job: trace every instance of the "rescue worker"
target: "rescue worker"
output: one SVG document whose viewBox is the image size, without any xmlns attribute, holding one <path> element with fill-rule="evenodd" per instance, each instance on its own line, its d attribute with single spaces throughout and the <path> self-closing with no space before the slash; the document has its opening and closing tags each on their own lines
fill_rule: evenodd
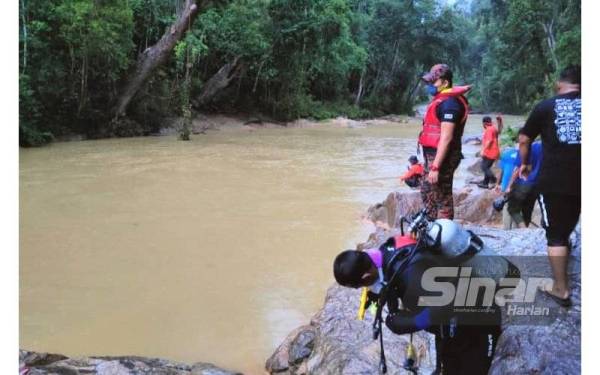
<svg viewBox="0 0 600 375">
<path fill-rule="evenodd" d="M 463 158 L 461 140 L 468 115 L 468 102 L 464 95 L 470 90 L 470 86 L 453 86 L 453 73 L 447 64 L 436 64 L 421 79 L 427 83 L 427 91 L 433 98 L 427 108 L 423 122 L 423 127 L 418 139 L 418 144 L 422 147 L 425 164 L 425 177 L 421 187 L 421 194 L 424 206 L 430 219 L 443 218 L 454 219 L 453 194 L 452 189 L 454 172 Z"/>
<path fill-rule="evenodd" d="M 520 272 L 513 264 L 485 248 L 482 240 L 452 221 L 443 219 L 436 221 L 440 227 L 441 237 L 440 242 L 414 250 L 418 243 L 409 235 L 398 235 L 390 238 L 378 248 L 363 251 L 347 250 L 339 254 L 334 261 L 334 277 L 340 285 L 353 288 L 369 287 L 372 301 L 378 301 L 378 295 L 384 293 L 389 313 L 384 322 L 393 333 L 402 334 L 425 330 L 436 335 L 436 349 L 442 373 L 446 375 L 460 374 L 481 375 L 488 374 L 498 338 L 501 332 L 501 311 L 495 300 L 486 302 L 483 294 L 478 295 L 476 302 L 465 309 L 454 299 L 439 303 L 422 301 L 433 296 L 439 298 L 439 290 L 433 291 L 426 276 L 437 269 L 456 270 L 456 274 L 444 273 L 443 281 L 456 286 L 459 281 L 459 269 L 467 269 L 498 280 L 508 277 L 520 278 Z M 455 253 L 453 257 L 446 255 L 446 251 Z M 430 238 L 437 238 L 434 232 Z"/>
<path fill-rule="evenodd" d="M 515 223 L 520 228 L 527 228 L 531 222 L 532 214 L 538 195 L 536 188 L 537 177 L 542 163 L 543 153 L 541 142 L 537 141 L 531 145 L 531 150 L 527 164 L 532 166 L 531 173 L 525 178 L 519 177 L 518 172 L 514 173 L 507 190 L 508 190 L 507 197 L 507 211 Z M 523 164 L 519 155 L 516 160 L 516 168 L 519 168 Z M 518 134 L 523 134 L 521 129 Z"/>
<path fill-rule="evenodd" d="M 484 179 L 478 185 L 479 187 L 487 189 L 489 188 L 489 183 L 495 184 L 497 181 L 496 177 L 491 169 L 494 163 L 500 157 L 500 151 L 498 143 L 498 129 L 493 125 L 491 117 L 485 115 L 482 120 L 484 131 L 482 139 L 481 160 L 481 169 L 484 174 Z M 498 127 L 499 129 L 502 121 L 500 121 Z"/>
<path fill-rule="evenodd" d="M 497 177 L 497 184 L 494 190 L 498 193 L 503 193 L 494 202 L 494 208 L 498 211 L 502 211 L 503 227 L 506 230 L 515 229 L 519 226 L 514 221 L 508 211 L 508 206 L 506 205 L 510 191 L 510 187 L 518 175 L 517 165 L 518 151 L 518 142 L 515 147 L 507 147 L 502 152 L 498 163 L 499 173 Z"/>
<path fill-rule="evenodd" d="M 418 158 L 413 154 L 408 160 L 411 165 L 406 173 L 399 178 L 402 183 L 403 181 L 407 185 L 412 188 L 418 188 L 421 184 L 424 171 L 423 164 L 419 163 Z"/>
<path fill-rule="evenodd" d="M 569 236 L 578 224 L 581 208 L 581 66 L 571 65 L 561 71 L 556 87 L 557 95 L 538 103 L 530 114 L 519 136 L 520 152 L 521 161 L 529 161 L 533 139 L 540 135 L 543 148 L 543 158 L 537 181 L 537 186 L 540 193 L 539 200 L 542 213 L 542 223 L 546 232 L 549 260 L 554 276 L 554 283 L 543 291 L 561 306 L 568 307 L 572 305 L 567 273 L 570 249 Z M 520 177 L 527 178 L 532 172 L 533 166 L 524 162 L 519 169 Z"/>
</svg>

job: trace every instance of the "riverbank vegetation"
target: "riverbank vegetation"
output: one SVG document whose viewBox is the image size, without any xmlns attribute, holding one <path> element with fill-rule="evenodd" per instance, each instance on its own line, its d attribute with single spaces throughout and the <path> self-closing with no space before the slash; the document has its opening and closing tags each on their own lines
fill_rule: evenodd
<svg viewBox="0 0 600 375">
<path fill-rule="evenodd" d="M 455 82 L 473 84 L 474 88 L 469 97 L 473 106 L 479 110 L 524 113 L 541 97 L 551 94 L 553 81 L 561 67 L 580 61 L 580 2 L 572 0 L 483 0 L 447 5 L 445 1 L 425 0 L 19 0 L 20 108 L 20 142 L 23 146 L 44 144 L 54 137 L 73 133 L 96 137 L 144 135 L 156 131 L 166 117 L 183 117 L 182 138 L 189 136 L 189 122 L 194 112 L 250 112 L 280 120 L 308 117 L 320 119 L 338 116 L 361 118 L 393 113 L 410 113 L 415 102 L 427 100 L 418 86 L 418 75 L 435 63 L 446 62 L 455 69 Z"/>
</svg>

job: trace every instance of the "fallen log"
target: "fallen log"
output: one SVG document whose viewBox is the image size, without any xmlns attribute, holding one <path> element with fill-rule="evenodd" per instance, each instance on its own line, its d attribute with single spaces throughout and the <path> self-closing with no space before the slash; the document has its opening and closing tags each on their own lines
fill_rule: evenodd
<svg viewBox="0 0 600 375">
<path fill-rule="evenodd" d="M 196 0 L 186 0 L 182 12 L 157 43 L 145 50 L 139 57 L 135 71 L 124 87 L 117 101 L 117 104 L 114 109 L 114 119 L 125 115 L 128 106 L 131 101 L 159 66 L 165 63 L 176 45 L 185 35 L 192 25 L 199 11 L 200 6 L 205 6 L 208 1 L 201 1 L 200 5 L 196 4 Z"/>
</svg>

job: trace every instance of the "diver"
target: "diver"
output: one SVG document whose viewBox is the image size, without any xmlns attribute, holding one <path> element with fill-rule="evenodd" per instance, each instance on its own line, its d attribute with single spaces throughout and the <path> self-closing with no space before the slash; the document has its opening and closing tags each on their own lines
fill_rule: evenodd
<svg viewBox="0 0 600 375">
<path fill-rule="evenodd" d="M 489 370 L 501 329 L 501 311 L 495 300 L 486 302 L 487 291 L 474 293 L 476 301 L 473 306 L 467 304 L 468 308 L 457 306 L 458 292 L 453 300 L 442 303 L 423 303 L 425 298 L 439 296 L 439 291 L 432 292 L 424 276 L 437 267 L 454 267 L 456 273 L 438 275 L 439 284 L 450 283 L 456 287 L 460 278 L 467 269 L 477 277 L 492 277 L 495 281 L 510 276 L 520 276 L 518 269 L 504 258 L 496 255 L 484 246 L 480 238 L 448 219 L 441 219 L 429 223 L 424 210 L 412 222 L 420 221 L 421 233 L 416 241 L 414 235 L 399 235 L 390 238 L 378 248 L 363 251 L 347 250 L 339 254 L 334 261 L 334 277 L 340 285 L 353 288 L 368 287 L 370 301 L 376 301 L 380 322 L 384 304 L 389 308 L 385 323 L 390 330 L 397 334 L 406 334 L 425 329 L 436 336 L 437 365 L 435 374 L 442 371 L 444 375 L 463 374 L 475 375 L 486 374 Z M 383 371 L 386 371 L 382 339 L 380 339 Z"/>
</svg>

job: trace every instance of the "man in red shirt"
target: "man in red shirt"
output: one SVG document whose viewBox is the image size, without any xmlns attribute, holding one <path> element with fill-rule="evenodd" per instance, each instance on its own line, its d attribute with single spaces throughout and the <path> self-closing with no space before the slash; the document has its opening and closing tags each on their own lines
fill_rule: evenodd
<svg viewBox="0 0 600 375">
<path fill-rule="evenodd" d="M 421 181 L 424 173 L 424 169 L 422 164 L 418 162 L 418 158 L 413 155 L 408 159 L 411 165 L 406 173 L 400 177 L 400 181 L 406 183 L 409 187 L 413 188 L 417 188 L 421 185 Z"/>
<path fill-rule="evenodd" d="M 493 125 L 491 117 L 485 116 L 483 119 L 483 125 L 484 131 L 482 139 L 482 146 L 481 155 L 482 159 L 481 164 L 481 169 L 484 174 L 484 178 L 482 182 L 478 184 L 479 187 L 487 189 L 490 182 L 494 185 L 497 181 L 497 178 L 491 170 L 491 168 L 495 161 L 499 158 L 500 152 L 498 144 L 498 129 Z M 497 118 L 498 124 L 498 128 L 500 128 L 502 123 L 502 119 L 499 115 Z"/>
</svg>

